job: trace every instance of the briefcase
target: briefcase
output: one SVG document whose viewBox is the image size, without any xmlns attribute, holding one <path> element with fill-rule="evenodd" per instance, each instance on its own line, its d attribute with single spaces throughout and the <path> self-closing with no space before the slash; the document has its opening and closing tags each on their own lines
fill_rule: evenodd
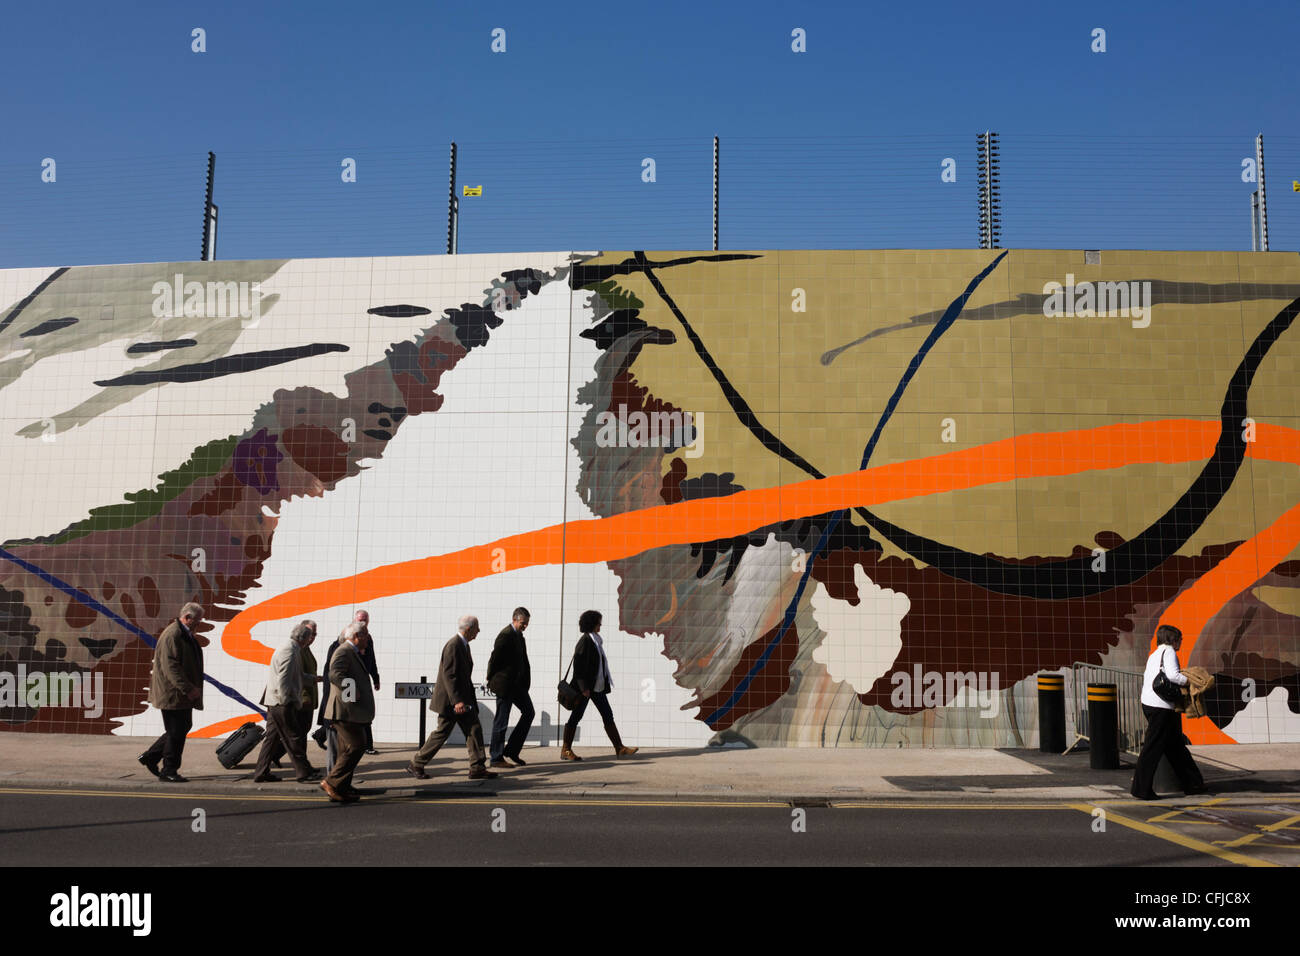
<svg viewBox="0 0 1300 956">
<path fill-rule="evenodd" d="M 217 750 L 217 756 L 222 766 L 229 770 L 235 768 L 253 749 L 262 739 L 265 733 L 262 727 L 255 723 L 249 722 L 244 724 L 226 739 Z"/>
</svg>

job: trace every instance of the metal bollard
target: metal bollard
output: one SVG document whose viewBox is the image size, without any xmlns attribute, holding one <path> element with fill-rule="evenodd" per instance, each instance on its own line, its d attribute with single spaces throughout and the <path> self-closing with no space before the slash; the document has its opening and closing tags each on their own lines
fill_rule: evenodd
<svg viewBox="0 0 1300 956">
<path fill-rule="evenodd" d="M 1090 754 L 1090 765 L 1092 769 L 1119 769 L 1117 685 L 1088 683 L 1087 690 Z"/>
<path fill-rule="evenodd" d="M 1040 742 L 1039 750 L 1043 753 L 1063 753 L 1066 748 L 1066 736 L 1064 675 L 1058 674 L 1039 674 L 1037 679 L 1038 693 L 1038 719 Z"/>
</svg>

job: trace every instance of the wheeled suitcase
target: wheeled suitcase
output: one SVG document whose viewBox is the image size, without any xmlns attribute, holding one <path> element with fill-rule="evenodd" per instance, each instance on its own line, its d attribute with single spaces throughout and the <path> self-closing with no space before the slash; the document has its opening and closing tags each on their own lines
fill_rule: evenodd
<svg viewBox="0 0 1300 956">
<path fill-rule="evenodd" d="M 217 750 L 217 756 L 222 766 L 228 769 L 233 769 L 246 757 L 261 740 L 265 733 L 262 727 L 255 723 L 249 722 L 244 724 L 226 739 Z"/>
</svg>

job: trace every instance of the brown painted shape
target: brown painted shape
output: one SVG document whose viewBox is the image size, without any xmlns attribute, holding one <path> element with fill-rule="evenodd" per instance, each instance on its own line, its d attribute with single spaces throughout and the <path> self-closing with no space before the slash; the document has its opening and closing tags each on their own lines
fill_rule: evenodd
<svg viewBox="0 0 1300 956">
<path fill-rule="evenodd" d="M 738 700 L 716 724 L 711 725 L 715 731 L 725 730 L 742 717 L 770 705 L 786 694 L 791 684 L 790 667 L 795 661 L 799 645 L 797 627 L 792 625 L 775 648 L 761 671 L 754 677 Z M 746 647 L 726 683 L 716 692 L 700 701 L 700 713 L 702 718 L 725 706 L 740 685 L 755 665 L 780 628 L 779 624 Z"/>
<path fill-rule="evenodd" d="M 901 625 L 902 646 L 892 667 L 858 700 L 897 713 L 913 713 L 924 708 L 894 705 L 890 699 L 895 687 L 890 675 L 902 671 L 912 677 L 918 664 L 922 672 L 996 672 L 1001 689 L 1036 673 L 1080 662 L 1101 664 L 1103 654 L 1133 628 L 1132 618 L 1138 606 L 1169 603 L 1184 586 L 1207 572 L 1240 543 L 1211 546 L 1195 556 L 1174 556 L 1137 581 L 1098 595 L 1066 600 L 1047 600 L 998 594 L 949 577 L 931 567 L 917 567 L 910 559 L 882 558 L 879 552 L 843 550 L 816 562 L 813 574 L 834 598 L 857 604 L 853 568 L 858 563 L 876 585 L 907 594 L 912 604 Z M 1019 563 L 1040 562 L 1054 558 L 1033 558 Z M 1076 557 L 1087 550 L 1075 548 Z"/>
<path fill-rule="evenodd" d="M 239 481 L 232 471 L 228 471 L 218 479 L 213 489 L 193 504 L 189 510 L 190 515 L 204 514 L 214 516 L 230 511 L 238 505 L 243 498 L 245 485 Z"/>
<path fill-rule="evenodd" d="M 283 433 L 281 443 L 295 464 L 326 483 L 336 482 L 348 473 L 348 445 L 333 432 L 323 427 L 303 424 L 291 427 Z"/>
</svg>

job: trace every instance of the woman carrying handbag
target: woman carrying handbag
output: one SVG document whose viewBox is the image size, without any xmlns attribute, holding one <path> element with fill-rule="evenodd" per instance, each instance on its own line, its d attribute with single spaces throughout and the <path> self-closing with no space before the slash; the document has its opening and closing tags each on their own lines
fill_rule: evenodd
<svg viewBox="0 0 1300 956">
<path fill-rule="evenodd" d="M 561 759 L 578 761 L 582 759 L 573 752 L 572 747 L 576 729 L 586 710 L 589 701 L 595 704 L 603 719 L 606 732 L 615 749 L 615 755 L 620 758 L 634 755 L 639 748 L 625 746 L 621 740 L 607 698 L 612 686 L 612 679 L 599 630 L 602 623 L 602 614 L 593 610 L 587 610 L 579 618 L 579 628 L 582 634 L 575 650 L 572 663 L 575 687 L 581 692 L 565 726 Z"/>
<path fill-rule="evenodd" d="M 1177 628 L 1161 624 L 1156 633 L 1157 646 L 1148 659 L 1144 675 L 1141 702 L 1148 726 L 1131 787 L 1131 793 L 1136 799 L 1149 800 L 1159 799 L 1152 786 L 1161 756 L 1167 757 L 1185 793 L 1189 795 L 1207 792 L 1202 776 L 1187 748 L 1182 731 L 1182 702 L 1179 688 L 1188 684 L 1188 678 L 1180 670 L 1176 651 L 1181 646 L 1182 634 Z"/>
</svg>

